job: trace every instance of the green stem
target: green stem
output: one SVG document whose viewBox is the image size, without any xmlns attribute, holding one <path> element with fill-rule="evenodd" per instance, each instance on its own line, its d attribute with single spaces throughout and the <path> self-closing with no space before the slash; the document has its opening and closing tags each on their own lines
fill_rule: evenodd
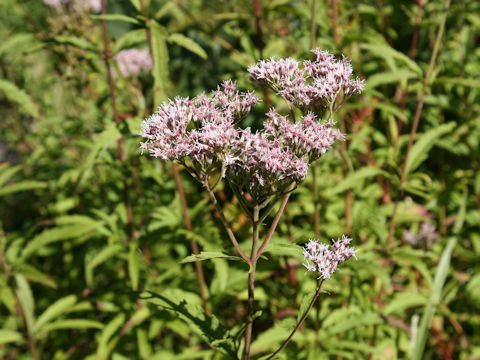
<svg viewBox="0 0 480 360">
<path fill-rule="evenodd" d="M 243 360 L 250 360 L 250 348 L 252 336 L 253 323 L 254 303 L 254 285 L 256 269 L 257 259 L 257 252 L 259 236 L 259 207 L 260 206 L 256 205 L 253 210 L 252 227 L 252 247 L 250 259 L 251 261 L 251 267 L 250 271 L 248 275 L 248 292 L 247 315 L 245 333 L 245 337 L 243 355 Z"/>
<path fill-rule="evenodd" d="M 324 280 L 322 279 L 314 296 L 307 309 L 307 310 L 289 336 L 277 350 L 265 360 L 269 360 L 271 359 L 284 349 L 288 344 L 290 342 L 294 335 L 302 325 L 305 320 L 308 316 L 316 301 L 320 294 L 321 290 Z"/>
</svg>

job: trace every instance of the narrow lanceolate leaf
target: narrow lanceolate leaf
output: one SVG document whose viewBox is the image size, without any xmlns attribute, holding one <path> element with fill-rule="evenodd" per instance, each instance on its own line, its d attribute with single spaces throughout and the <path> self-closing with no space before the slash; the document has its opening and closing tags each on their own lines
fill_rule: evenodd
<svg viewBox="0 0 480 360">
<path fill-rule="evenodd" d="M 98 341 L 97 354 L 98 358 L 106 359 L 111 351 L 112 350 L 112 346 L 116 341 L 114 337 L 112 341 L 111 339 L 120 327 L 124 324 L 125 320 L 125 314 L 120 313 L 103 328 L 102 332 Z"/>
<path fill-rule="evenodd" d="M 154 65 L 153 67 L 154 87 L 154 99 L 156 107 L 162 103 L 162 102 L 167 100 L 167 94 L 166 90 L 168 79 L 168 63 L 169 61 L 167 44 L 166 46 L 167 35 L 162 26 L 152 20 L 150 23 L 152 38 L 152 45 Z"/>
<path fill-rule="evenodd" d="M 103 329 L 103 324 L 97 321 L 82 319 L 67 319 L 65 320 L 61 320 L 49 323 L 42 328 L 42 332 L 48 332 L 57 330 L 74 329 Z"/>
<path fill-rule="evenodd" d="M 170 34 L 168 37 L 168 41 L 176 44 L 183 47 L 188 50 L 196 54 L 202 58 L 207 60 L 208 56 L 204 49 L 194 41 L 191 39 L 179 33 L 173 33 L 175 34 Z"/>
<path fill-rule="evenodd" d="M 76 296 L 72 295 L 67 296 L 58 300 L 47 308 L 38 318 L 33 328 L 33 332 L 36 333 L 41 332 L 43 326 L 62 315 L 70 309 L 77 302 Z"/>
<path fill-rule="evenodd" d="M 25 278 L 21 274 L 16 274 L 15 279 L 17 287 L 17 294 L 26 324 L 28 333 L 31 335 L 35 320 L 34 315 L 34 300 L 32 292 L 29 284 Z"/>
<path fill-rule="evenodd" d="M 91 287 L 93 284 L 93 270 L 98 266 L 105 262 L 116 255 L 123 251 L 123 246 L 119 244 L 112 244 L 108 245 L 101 250 L 92 258 L 86 263 L 85 270 L 86 282 L 88 287 Z"/>
<path fill-rule="evenodd" d="M 467 198 L 468 192 L 465 190 L 458 216 L 453 230 L 454 236 L 449 239 L 440 259 L 435 273 L 433 289 L 428 303 L 421 318 L 420 324 L 416 333 L 416 336 L 413 340 L 412 360 L 419 360 L 423 358 L 423 354 L 427 339 L 431 322 L 437 307 L 441 300 L 442 291 L 446 280 L 447 275 L 450 269 L 450 262 L 452 254 L 457 242 L 457 236 L 461 229 L 465 220 Z"/>
<path fill-rule="evenodd" d="M 36 181 L 30 180 L 32 181 L 23 181 L 12 184 L 11 185 L 3 186 L 0 189 L 0 196 L 2 196 L 18 192 L 23 191 L 33 190 L 47 187 L 47 183 L 45 182 Z"/>
<path fill-rule="evenodd" d="M 200 337 L 208 344 L 212 347 L 231 357 L 236 358 L 236 353 L 233 340 L 227 328 L 214 316 L 210 316 L 205 313 L 201 305 L 195 305 L 187 303 L 184 299 L 172 298 L 151 292 L 141 294 L 146 296 L 142 298 L 167 310 L 172 311 L 180 318 L 185 321 L 193 333 Z"/>
<path fill-rule="evenodd" d="M 428 157 L 428 153 L 435 144 L 440 137 L 452 131 L 455 127 L 456 123 L 452 122 L 450 123 L 444 124 L 437 127 L 420 135 L 419 139 L 415 142 L 411 150 L 409 158 L 406 167 L 406 175 L 413 171 Z"/>
<path fill-rule="evenodd" d="M 103 224 L 101 223 L 93 221 L 91 222 L 80 223 L 56 227 L 51 229 L 45 230 L 30 241 L 28 242 L 20 257 L 24 260 L 46 245 L 56 242 L 84 236 L 92 232 L 97 228 Z"/>
<path fill-rule="evenodd" d="M 136 24 L 140 24 L 139 20 L 136 19 L 122 14 L 102 14 L 98 15 L 91 15 L 89 16 L 93 19 L 105 20 L 110 21 L 121 21 Z"/>
<path fill-rule="evenodd" d="M 23 111 L 27 113 L 33 117 L 38 117 L 38 111 L 37 107 L 28 94 L 24 90 L 20 89 L 13 83 L 4 79 L 0 79 L 0 95 L 2 95 L 10 101 L 15 102 L 19 107 Z"/>
<path fill-rule="evenodd" d="M 197 261 L 197 260 L 200 261 L 217 258 L 221 258 L 229 260 L 242 260 L 242 258 L 235 256 L 228 255 L 218 252 L 202 252 L 199 254 L 195 255 L 191 255 L 185 258 L 180 262 L 181 264 L 186 263 Z"/>
<path fill-rule="evenodd" d="M 138 290 L 139 274 L 139 260 L 138 258 L 139 256 L 136 244 L 132 243 L 131 242 L 128 258 L 128 271 L 132 287 L 134 291 Z"/>
<path fill-rule="evenodd" d="M 352 188 L 357 185 L 363 180 L 372 178 L 378 175 L 382 175 L 385 176 L 386 174 L 383 170 L 370 166 L 360 169 L 349 175 L 342 181 L 331 190 L 327 191 L 327 195 L 335 195 L 342 192 Z"/>
<path fill-rule="evenodd" d="M 297 323 L 299 323 L 301 319 L 305 314 L 309 306 L 315 295 L 316 291 L 317 290 L 313 290 L 304 295 L 297 315 Z"/>
<path fill-rule="evenodd" d="M 56 36 L 55 38 L 54 36 L 54 41 L 63 44 L 65 44 L 85 50 L 96 52 L 96 46 L 84 38 L 83 37 L 69 36 Z"/>
<path fill-rule="evenodd" d="M 23 275 L 25 278 L 31 282 L 36 282 L 52 288 L 57 290 L 58 285 L 52 277 L 40 271 L 34 267 L 28 264 L 23 263 L 16 265 L 16 272 Z"/>
<path fill-rule="evenodd" d="M 13 342 L 17 343 L 22 342 L 24 341 L 22 334 L 16 331 L 7 329 L 0 329 L 0 345 L 1 345 Z"/>
</svg>

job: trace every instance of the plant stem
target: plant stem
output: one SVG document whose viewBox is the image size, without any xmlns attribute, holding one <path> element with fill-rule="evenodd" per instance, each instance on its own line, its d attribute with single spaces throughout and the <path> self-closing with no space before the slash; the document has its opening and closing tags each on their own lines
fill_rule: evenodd
<svg viewBox="0 0 480 360">
<path fill-rule="evenodd" d="M 177 190 L 179 195 L 184 219 L 186 228 L 190 233 L 192 230 L 192 226 L 190 216 L 189 216 L 185 193 L 181 181 L 179 174 L 178 168 L 175 163 L 172 163 L 172 168 L 175 182 Z M 197 276 L 198 281 L 200 289 L 200 296 L 201 296 L 205 311 L 208 315 L 212 315 L 207 305 L 207 300 L 205 288 L 206 281 L 204 275 L 203 268 L 199 260 L 197 258 L 195 261 L 195 265 Z M 197 243 L 193 237 L 190 237 L 190 244 L 193 254 L 198 255 L 200 252 Z"/>
<path fill-rule="evenodd" d="M 117 106 L 114 81 L 113 80 L 112 68 L 109 63 L 111 55 L 108 38 L 106 20 L 102 18 L 101 22 L 104 47 L 104 59 L 107 71 L 107 76 L 109 85 L 110 95 L 112 103 L 113 114 L 115 123 L 119 125 L 122 121 L 119 116 Z M 132 207 L 129 194 L 129 188 L 126 176 L 123 180 L 123 193 L 127 216 L 127 230 L 129 241 L 133 241 L 133 222 Z M 121 163 L 125 163 L 125 159 L 123 147 L 123 142 L 121 137 L 117 138 L 118 154 L 118 158 Z M 101 11 L 102 15 L 106 15 L 106 0 L 101 0 Z"/>
<path fill-rule="evenodd" d="M 316 163 L 312 163 L 312 173 L 313 179 L 312 183 L 313 191 L 314 213 L 314 226 L 315 238 L 320 238 L 319 215 L 319 202 L 318 189 L 317 172 L 317 168 Z M 313 49 L 315 45 L 316 31 L 316 0 L 312 0 L 311 14 L 310 35 L 310 49 Z"/>
<path fill-rule="evenodd" d="M 251 262 L 251 268 L 248 275 L 248 292 L 247 315 L 245 333 L 245 337 L 243 355 L 243 360 L 250 360 L 250 348 L 252 336 L 253 323 L 254 303 L 254 285 L 256 269 L 257 259 L 257 251 L 259 236 L 259 228 L 260 224 L 259 219 L 259 208 L 257 204 L 253 209 L 252 228 L 252 246 L 250 258 Z"/>
<path fill-rule="evenodd" d="M 444 30 L 449 7 L 451 0 L 446 0 L 444 13 L 438 30 L 437 35 L 432 54 L 424 81 L 421 94 L 419 100 L 416 111 L 413 124 L 410 135 L 407 150 L 403 164 L 400 181 L 398 189 L 399 193 L 396 198 L 391 220 L 390 222 L 388 239 L 387 244 L 387 248 L 390 248 L 393 242 L 393 239 L 400 196 L 403 192 L 404 180 L 405 182 L 407 165 L 414 139 L 419 123 L 427 87 L 435 64 Z"/>
<path fill-rule="evenodd" d="M 337 45 L 338 45 L 340 41 L 338 31 L 338 13 L 337 0 L 332 0 L 333 21 L 334 40 Z"/>
<path fill-rule="evenodd" d="M 269 360 L 271 359 L 284 349 L 288 344 L 290 342 L 294 335 L 302 325 L 305 320 L 308 316 L 320 294 L 324 279 L 322 279 L 319 284 L 318 288 L 314 296 L 307 309 L 307 310 L 298 323 L 291 333 L 281 346 L 271 355 L 266 359 L 264 360 Z"/>
<path fill-rule="evenodd" d="M 233 231 L 226 218 L 218 202 L 214 193 L 211 189 L 208 183 L 208 180 L 205 179 L 203 182 L 211 201 L 217 211 L 231 241 L 236 249 L 240 255 L 247 263 L 251 265 L 252 263 L 251 259 L 249 258 L 241 248 L 235 236 Z"/>
<path fill-rule="evenodd" d="M 280 218 L 284 210 L 290 196 L 292 188 L 293 189 L 295 185 L 296 184 L 292 184 L 289 189 L 287 193 L 283 195 L 279 210 L 277 212 L 274 219 L 264 240 L 257 253 L 256 254 L 256 260 L 258 260 L 264 249 L 267 245 L 273 235 L 274 232 L 278 224 Z"/>
</svg>

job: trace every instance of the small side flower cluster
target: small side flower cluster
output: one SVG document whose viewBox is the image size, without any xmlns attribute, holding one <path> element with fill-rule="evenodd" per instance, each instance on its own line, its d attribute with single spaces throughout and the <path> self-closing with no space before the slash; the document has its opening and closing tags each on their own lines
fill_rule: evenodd
<svg viewBox="0 0 480 360">
<path fill-rule="evenodd" d="M 75 12 L 80 13 L 90 11 L 94 13 L 98 13 L 101 12 L 101 0 L 42 0 L 45 5 L 59 9 L 63 5 L 70 4 L 73 8 Z"/>
<path fill-rule="evenodd" d="M 304 265 L 308 271 L 314 272 L 320 274 L 319 278 L 329 279 L 336 270 L 340 264 L 352 257 L 356 258 L 356 254 L 357 250 L 349 246 L 352 239 L 349 238 L 344 235 L 335 242 L 332 238 L 333 245 L 327 245 L 312 239 L 305 245 L 303 253 L 306 261 Z"/>
<path fill-rule="evenodd" d="M 424 245 L 425 249 L 430 249 L 440 236 L 436 231 L 436 226 L 428 222 L 423 222 L 420 227 L 420 230 L 418 234 L 416 234 L 408 230 L 404 230 L 403 235 L 403 240 L 408 243 L 414 246 Z"/>
<path fill-rule="evenodd" d="M 118 65 L 119 70 L 122 76 L 125 77 L 135 76 L 142 72 L 146 72 L 151 70 L 153 66 L 153 60 L 148 49 L 144 49 L 142 50 L 134 48 L 121 50 L 118 54 L 116 54 L 114 58 Z"/>
<path fill-rule="evenodd" d="M 318 49 L 311 50 L 317 56 L 314 61 L 307 60 L 303 62 L 303 68 L 301 68 L 299 62 L 291 58 L 263 60 L 248 68 L 252 80 L 257 82 L 261 85 L 269 87 L 304 112 L 311 111 L 322 113 L 327 109 L 333 107 L 339 95 L 343 94 L 345 98 L 359 93 L 363 90 L 364 82 L 358 78 L 352 78 L 353 69 L 347 58 L 337 61 L 331 53 Z"/>
</svg>

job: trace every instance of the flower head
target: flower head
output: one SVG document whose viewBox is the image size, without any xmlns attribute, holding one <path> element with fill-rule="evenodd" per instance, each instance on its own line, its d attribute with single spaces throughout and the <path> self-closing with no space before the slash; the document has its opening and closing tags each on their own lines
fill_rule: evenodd
<svg viewBox="0 0 480 360">
<path fill-rule="evenodd" d="M 357 250 L 349 246 L 351 239 L 343 235 L 341 239 L 339 238 L 337 241 L 333 240 L 333 245 L 327 245 L 312 239 L 306 244 L 303 251 L 306 262 L 304 265 L 308 271 L 319 273 L 321 278 L 325 279 L 329 279 L 336 270 L 340 264 L 352 257 L 356 257 Z"/>
<path fill-rule="evenodd" d="M 325 50 L 315 49 L 311 51 L 317 56 L 314 61 L 307 60 L 303 62 L 303 69 L 296 60 L 291 58 L 262 60 L 248 68 L 251 79 L 263 86 L 269 87 L 290 102 L 305 112 L 309 110 L 322 113 L 332 105 L 341 93 L 345 98 L 359 93 L 363 90 L 364 82 L 358 78 L 352 78 L 353 69 L 348 59 L 344 57 L 340 60 L 336 60 L 332 54 Z"/>
<path fill-rule="evenodd" d="M 153 66 L 153 62 L 152 58 L 148 49 L 144 49 L 142 50 L 134 48 L 129 49 L 125 49 L 116 54 L 114 58 L 117 63 L 120 72 L 123 77 L 135 76 L 144 71 L 150 71 Z"/>
</svg>

